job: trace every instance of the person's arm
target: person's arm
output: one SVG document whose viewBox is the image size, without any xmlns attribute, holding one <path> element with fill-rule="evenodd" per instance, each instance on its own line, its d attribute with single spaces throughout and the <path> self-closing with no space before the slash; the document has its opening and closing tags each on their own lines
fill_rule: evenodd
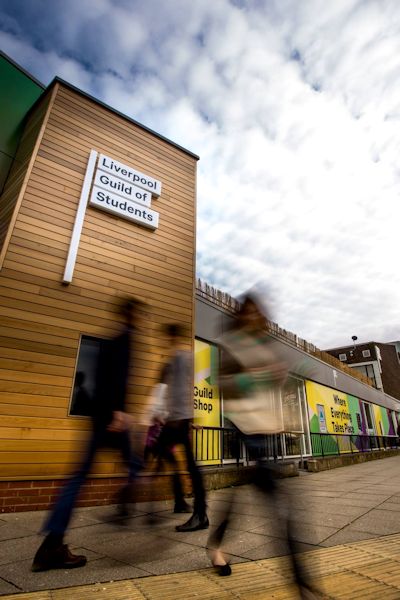
<svg viewBox="0 0 400 600">
<path fill-rule="evenodd" d="M 112 415 L 112 420 L 107 428 L 109 432 L 114 432 L 119 433 L 126 430 L 130 429 L 133 420 L 131 416 L 127 413 L 123 411 L 113 411 Z"/>
</svg>

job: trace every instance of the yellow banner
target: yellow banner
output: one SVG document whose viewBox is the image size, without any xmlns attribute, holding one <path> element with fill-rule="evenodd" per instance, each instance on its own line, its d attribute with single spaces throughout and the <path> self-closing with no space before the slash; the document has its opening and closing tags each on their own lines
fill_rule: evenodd
<svg viewBox="0 0 400 600">
<path fill-rule="evenodd" d="M 331 388 L 308 381 L 306 381 L 306 387 L 307 399 L 310 415 L 311 432 L 318 431 L 321 433 L 344 434 L 355 434 L 358 430 L 357 425 L 354 421 L 354 414 L 349 404 L 348 395 Z"/>
<path fill-rule="evenodd" d="M 200 427 L 194 434 L 194 448 L 197 460 L 204 461 L 208 464 L 219 464 L 222 457 L 221 441 L 221 435 L 219 431 L 214 431 L 202 428 L 213 427 L 220 427 L 221 419 L 220 399 L 219 386 L 217 385 L 218 369 L 218 350 L 215 346 L 199 340 L 195 340 L 194 390 L 194 424 Z"/>
</svg>

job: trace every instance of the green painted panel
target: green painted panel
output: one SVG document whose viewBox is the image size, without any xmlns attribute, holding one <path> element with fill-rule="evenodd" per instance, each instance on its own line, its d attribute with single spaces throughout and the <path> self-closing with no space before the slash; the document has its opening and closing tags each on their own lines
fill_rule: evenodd
<svg viewBox="0 0 400 600">
<path fill-rule="evenodd" d="M 354 434 L 358 435 L 358 434 L 362 433 L 361 422 L 361 412 L 360 403 L 359 399 L 353 396 L 348 394 L 347 397 L 348 401 L 349 411 L 351 415 L 351 419 L 354 429 Z M 358 414 L 358 419 L 357 417 Z"/>
<path fill-rule="evenodd" d="M 23 129 L 23 124 L 24 118 L 31 107 L 43 92 L 43 87 L 32 79 L 22 70 L 5 57 L 4 55 L 0 54 L 0 152 L 4 155 L 0 161 L 0 191 L 8 172 L 10 160 L 14 158 Z M 5 157 L 9 158 L 8 162 Z"/>
<path fill-rule="evenodd" d="M 12 158 L 9 156 L 0 151 L 0 193 L 3 188 L 6 179 L 10 169 L 12 162 Z"/>
</svg>

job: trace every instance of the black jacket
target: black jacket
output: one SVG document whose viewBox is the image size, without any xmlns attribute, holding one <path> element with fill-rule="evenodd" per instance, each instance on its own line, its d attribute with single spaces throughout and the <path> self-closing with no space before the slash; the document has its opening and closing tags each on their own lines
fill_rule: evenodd
<svg viewBox="0 0 400 600">
<path fill-rule="evenodd" d="M 111 422 L 114 411 L 125 411 L 125 404 L 127 389 L 130 360 L 132 352 L 132 343 L 131 345 L 132 332 L 129 328 L 125 328 L 118 336 L 110 340 L 104 341 L 101 347 L 97 371 L 95 400 L 93 414 L 94 425 L 99 428 L 106 427 Z"/>
</svg>

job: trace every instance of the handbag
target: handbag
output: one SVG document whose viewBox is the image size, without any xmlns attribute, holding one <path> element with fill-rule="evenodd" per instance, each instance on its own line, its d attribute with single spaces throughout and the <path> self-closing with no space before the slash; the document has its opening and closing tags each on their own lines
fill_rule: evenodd
<svg viewBox="0 0 400 600">
<path fill-rule="evenodd" d="M 145 445 L 146 450 L 151 452 L 156 453 L 158 445 L 158 441 L 163 427 L 161 423 L 157 422 L 149 426 L 147 433 Z"/>
<path fill-rule="evenodd" d="M 221 336 L 218 341 L 222 349 L 226 351 L 242 367 L 242 371 L 251 385 L 247 391 L 229 396 L 224 394 L 223 402 L 225 414 L 241 432 L 249 435 L 254 434 L 272 434 L 284 432 L 284 423 L 281 394 L 281 387 L 286 376 L 286 365 L 280 361 L 272 341 L 264 342 L 257 337 L 244 332 L 233 331 Z M 240 377 L 239 373 L 227 376 L 231 378 Z M 221 382 L 223 387 L 223 376 Z"/>
</svg>

